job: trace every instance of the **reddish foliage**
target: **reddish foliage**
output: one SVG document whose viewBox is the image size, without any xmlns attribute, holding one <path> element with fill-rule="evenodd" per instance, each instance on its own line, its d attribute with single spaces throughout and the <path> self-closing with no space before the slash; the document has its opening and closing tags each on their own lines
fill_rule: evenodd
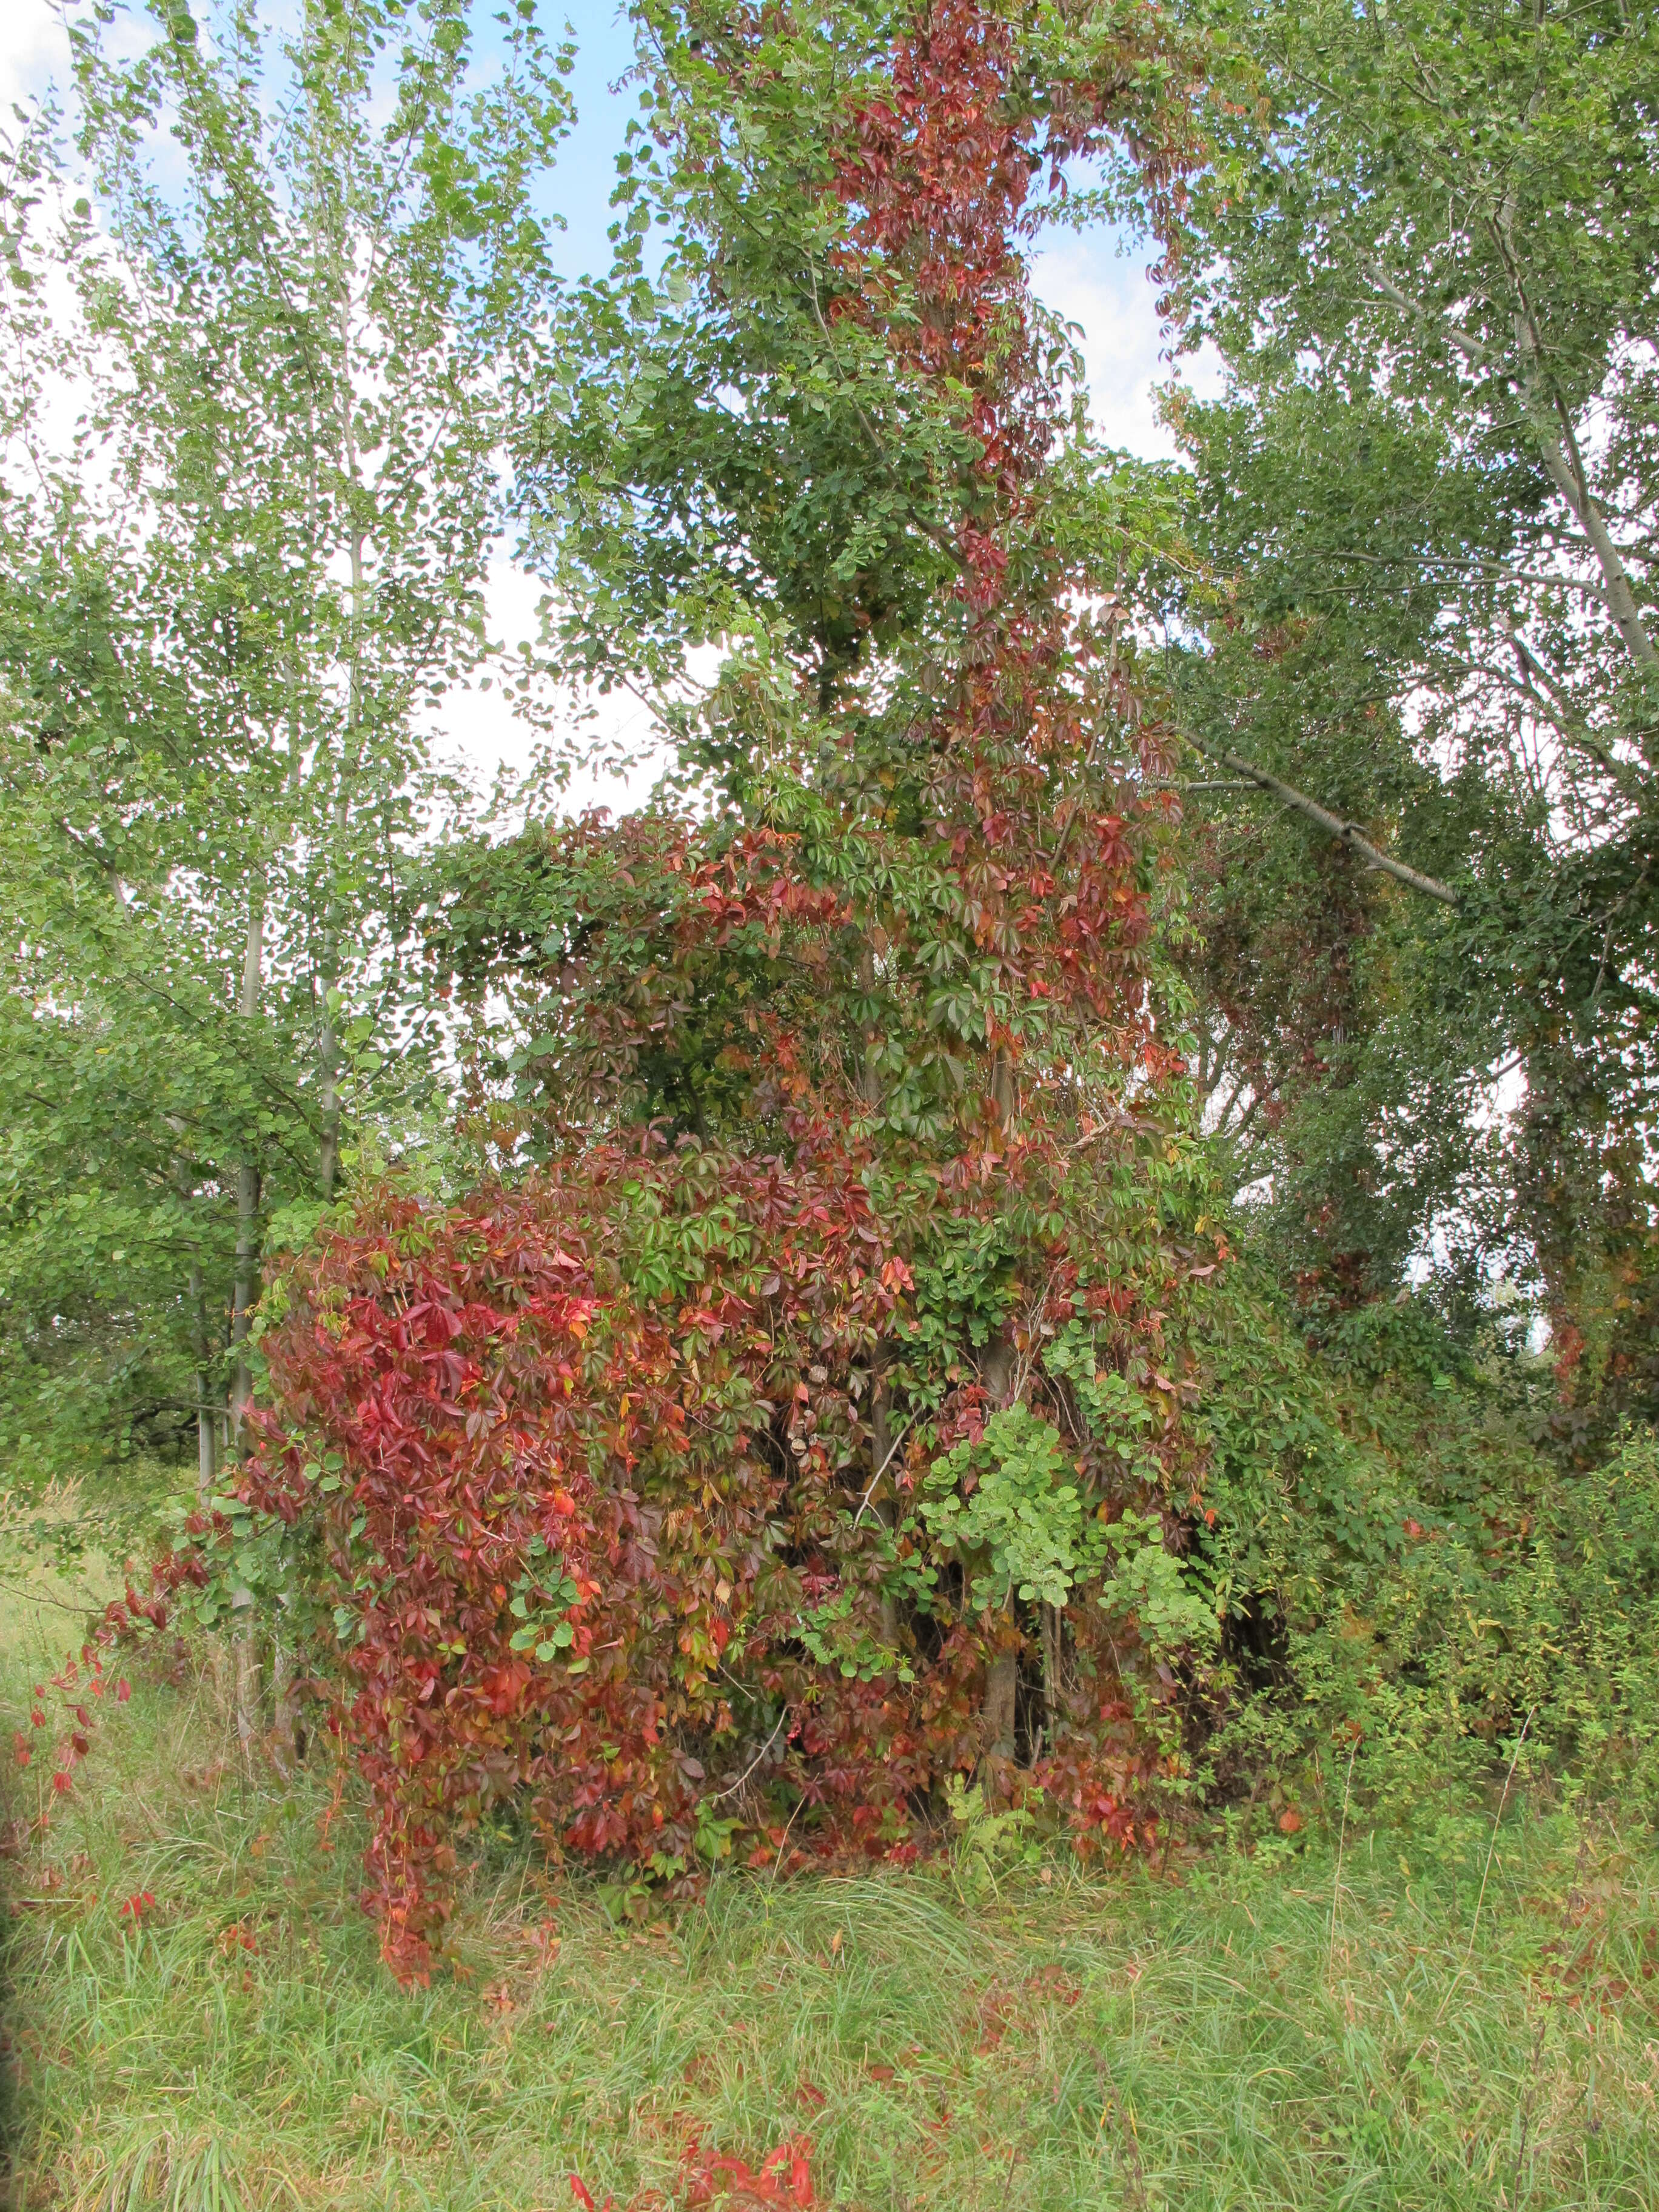
<svg viewBox="0 0 1659 2212">
<path fill-rule="evenodd" d="M 72 1792 L 76 1770 L 92 1753 L 95 1727 L 94 1709 L 106 1689 L 102 1650 L 112 1640 L 114 1631 L 106 1622 L 76 1653 L 66 1653 L 62 1667 L 46 1681 L 34 1683 L 29 1718 L 33 1729 L 43 1731 L 52 1724 L 48 1708 L 54 1700 L 60 1709 L 48 1792 L 44 1776 L 34 1826 L 43 1832 L 51 1826 L 52 1801 Z M 19 1770 L 33 1765 L 35 1746 L 21 1730 L 14 1732 L 14 1757 Z M 124 1680 L 118 1687 L 116 1702 L 125 1703 L 129 1692 Z"/>
<path fill-rule="evenodd" d="M 1081 1315 L 1121 1376 L 1176 1398 L 1160 1334 L 1173 1284 L 1194 1255 L 1165 1250 L 1157 1201 L 1136 1201 L 1139 1257 L 1100 1261 L 1064 1208 L 1078 1153 L 1128 1188 L 1146 1137 L 1164 1154 L 1157 1088 L 1182 1065 L 1154 1036 L 1149 999 L 1152 804 L 1099 761 L 1102 727 L 1127 731 L 1144 769 L 1159 764 L 1117 653 L 1116 610 L 1089 611 L 1085 570 L 1046 540 L 1040 480 L 1063 399 L 1036 351 L 1018 239 L 1034 162 L 1055 164 L 1125 114 L 1157 26 L 1095 82 L 1051 87 L 1042 124 L 1020 109 L 1010 30 L 977 0 L 941 0 L 894 54 L 890 92 L 853 112 L 830 191 L 848 211 L 832 313 L 881 331 L 899 371 L 963 418 L 969 459 L 957 538 L 960 646 L 903 739 L 904 827 L 862 761 L 854 708 L 817 794 L 845 825 L 821 844 L 760 825 L 583 822 L 534 848 L 563 903 L 517 938 L 549 963 L 545 1025 L 525 1058 L 546 1071 L 541 1170 L 440 1217 L 385 1194 L 300 1271 L 285 1322 L 264 1339 L 276 1410 L 262 1417 L 249 1501 L 319 1534 L 341 1635 L 347 1728 L 374 1801 L 369 1897 L 399 1972 L 423 1973 L 447 1910 L 457 1835 L 495 1802 L 518 1800 L 547 1844 L 680 1879 L 741 1820 L 773 1865 L 837 1849 L 903 1860 L 914 1818 L 942 1777 L 986 1760 L 988 1681 L 1035 1645 L 1014 1600 L 975 1616 L 960 1565 L 943 1570 L 902 1528 L 930 1457 L 980 1431 L 1013 1386 L 1040 1394 L 1040 1343 Z M 1104 1631 L 1082 1606 L 1069 1627 L 1079 1680 L 1049 1685 L 1060 1747 L 1037 1774 L 1088 1841 L 1143 1840 L 1148 1758 L 1115 1700 Z M 763 2163 L 706 2160 L 696 2185 L 781 2204 L 811 2200 L 804 2144 Z M 876 1041 L 921 1074 L 909 1121 L 872 1112 Z M 951 1273 L 976 1231 L 1007 1263 L 967 1321 Z M 881 1458 L 889 1378 L 903 1371 L 911 1417 Z M 1148 141 L 1147 163 L 1170 185 L 1180 149 Z M 1091 1109 L 1115 1077 L 1136 1109 Z"/>
<path fill-rule="evenodd" d="M 713 1255 L 699 1300 L 684 1310 L 602 1280 L 621 1218 L 651 1218 L 647 1199 L 693 1220 L 699 1194 L 681 1161 L 594 1146 L 568 1167 L 447 1224 L 438 1250 L 413 1206 L 392 1204 L 379 1228 L 333 1250 L 313 1281 L 311 1312 L 271 1342 L 272 1376 L 288 1419 L 344 1445 L 351 1480 L 319 1501 L 302 1450 L 275 1426 L 252 1497 L 290 1520 L 321 1504 L 332 1570 L 357 1616 L 343 1662 L 356 1687 L 349 1718 L 380 1821 L 370 1862 L 391 1955 L 416 1963 L 441 1903 L 423 1890 L 422 1869 L 443 1874 L 451 1826 L 525 1784 L 549 1840 L 586 1853 L 687 1860 L 706 1765 L 732 1732 L 732 1686 L 800 1703 L 811 1668 L 794 1641 L 800 1607 L 841 1587 L 836 1465 L 859 1422 L 848 1389 L 849 1366 L 889 1326 L 908 1272 L 876 1228 L 852 1164 L 754 1164 L 744 1185 L 728 1162 L 717 1194 L 744 1257 Z M 775 1759 L 791 1762 L 815 1800 L 894 1805 L 931 1780 L 939 1747 L 923 1748 L 915 1698 L 836 1674 L 778 1735 Z M 933 1728 L 952 1707 L 966 1739 L 976 1655 L 960 1638 L 927 1687 Z M 873 1560 L 854 1558 L 846 1575 L 856 1603 L 874 1616 Z"/>
<path fill-rule="evenodd" d="M 704 2151 L 695 2140 L 684 2155 L 679 2201 L 690 2209 L 727 2203 L 735 2208 L 810 2208 L 815 2202 L 811 2174 L 811 2143 L 806 2136 L 794 2137 L 770 2154 L 757 2170 L 738 2156 Z"/>
<path fill-rule="evenodd" d="M 698 1802 L 728 1797 L 751 1771 L 814 1808 L 812 1833 L 884 1856 L 902 1847 L 908 1807 L 944 1773 L 977 1761 L 986 1659 L 1007 1631 L 943 1607 L 938 1647 L 915 1654 L 911 1676 L 822 1664 L 800 1641 L 803 1613 L 839 1607 L 846 1637 L 875 1651 L 881 1626 L 881 1525 L 848 1509 L 866 1482 L 869 1425 L 855 1396 L 858 1371 L 906 1322 L 910 1267 L 871 1209 L 857 1161 L 836 1151 L 784 1164 L 592 1145 L 550 1171 L 438 1224 L 395 1197 L 313 1265 L 286 1325 L 265 1341 L 286 1427 L 269 1415 L 249 1498 L 286 1520 L 318 1524 L 349 1630 L 349 1728 L 376 1803 L 371 1892 L 393 1962 L 419 1972 L 444 1912 L 454 1828 L 521 1790 L 550 1845 L 676 1870 L 693 1863 Z M 1079 1703 L 1062 1753 L 1039 1777 L 1072 1804 L 1079 1832 L 1133 1841 L 1133 1802 L 1146 1767 L 1116 1705 L 1094 1717 Z M 700 1239 L 717 1212 L 722 1235 L 706 1243 L 695 1297 L 652 1296 L 642 1231 Z M 939 1440 L 976 1425 L 983 1394 L 965 1382 L 940 1409 Z M 341 1449 L 344 1474 L 326 1491 L 304 1439 L 324 1435 Z M 744 1751 L 757 1700 L 780 1715 L 760 1758 Z"/>
</svg>

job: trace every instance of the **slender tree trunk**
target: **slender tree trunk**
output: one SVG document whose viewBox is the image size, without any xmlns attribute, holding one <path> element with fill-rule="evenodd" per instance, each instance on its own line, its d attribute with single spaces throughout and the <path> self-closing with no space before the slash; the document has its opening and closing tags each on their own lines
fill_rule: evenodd
<svg viewBox="0 0 1659 2212">
<path fill-rule="evenodd" d="M 261 1173 L 256 1164 L 244 1162 L 238 1172 L 238 1227 L 232 1345 L 236 1355 L 230 1404 L 231 1439 L 233 1449 L 239 1445 L 242 1419 L 252 1393 L 252 1376 L 246 1352 L 252 1308 L 257 1301 L 258 1219 L 262 1188 Z"/>
<path fill-rule="evenodd" d="M 1642 621 L 1626 566 L 1600 507 L 1591 491 L 1571 421 L 1558 401 L 1553 410 L 1540 389 L 1537 366 L 1538 343 L 1528 316 L 1516 315 L 1516 323 L 1522 358 L 1522 394 L 1547 472 L 1583 532 L 1602 574 L 1607 604 L 1627 653 L 1638 665 L 1650 667 L 1659 657 Z"/>
<path fill-rule="evenodd" d="M 1547 471 L 1587 538 L 1601 572 L 1607 605 L 1627 653 L 1640 666 L 1651 666 L 1659 657 L 1642 621 L 1626 566 L 1591 488 L 1570 412 L 1553 380 L 1547 380 L 1545 338 L 1529 299 L 1522 256 L 1515 240 L 1515 191 L 1510 184 L 1488 227 L 1503 259 L 1517 302 L 1511 318 L 1519 358 L 1521 396 Z M 1528 125 L 1534 123 L 1544 102 L 1541 86 L 1533 93 L 1526 112 Z"/>
<path fill-rule="evenodd" d="M 866 1103 L 873 1110 L 881 1104 L 882 1084 L 877 1060 L 877 1043 L 873 1024 L 866 1025 L 864 1057 L 860 1072 L 860 1088 Z M 860 956 L 859 978 L 861 991 L 867 1002 L 873 1000 L 876 988 L 875 959 L 872 949 L 866 944 Z"/>
<path fill-rule="evenodd" d="M 251 1311 L 257 1297 L 258 1218 L 261 1193 L 261 1170 L 255 1158 L 243 1160 L 238 1170 L 238 1221 L 232 1326 L 232 1346 L 235 1358 L 229 1406 L 230 1443 L 233 1450 L 239 1445 L 242 1418 L 252 1391 L 252 1378 L 246 1352 Z M 239 1012 L 249 1023 L 258 1014 L 261 993 L 265 884 L 262 868 L 251 888 L 247 937 Z"/>
<path fill-rule="evenodd" d="M 982 1714 L 982 1741 L 986 1757 L 1005 1762 L 1015 1757 L 1018 1672 L 1018 1648 L 999 1651 L 993 1658 L 988 1669 Z"/>
<path fill-rule="evenodd" d="M 251 1778 L 254 1772 L 260 1685 L 258 1659 L 256 1644 L 257 1627 L 253 1607 L 245 1607 L 237 1630 L 235 1654 L 236 1728 L 244 1771 Z"/>
<path fill-rule="evenodd" d="M 1010 1760 L 1015 1756 L 1019 1652 L 1018 1643 L 995 1650 L 989 1662 L 981 1717 L 981 1739 L 985 1757 L 999 1760 Z M 1015 1357 L 1012 1345 L 1001 1339 L 988 1348 L 980 1371 L 989 1396 L 999 1408 L 1006 1406 L 1012 1394 L 1015 1376 Z M 1018 1630 L 1012 1615 L 1005 1611 L 1000 1617 L 1004 1632 Z M 1004 1080 L 1012 1103 L 1012 1074 L 1002 1062 Z M 970 1583 L 976 1567 L 966 1564 L 965 1572 Z"/>
<path fill-rule="evenodd" d="M 319 1093 L 322 1129 L 319 1179 L 324 1200 L 332 1202 L 338 1167 L 341 1113 L 339 1087 L 340 1050 L 337 1012 L 340 964 L 337 901 L 331 899 L 322 963 L 323 1001 L 318 1052 Z M 337 860 L 343 860 L 344 836 L 350 817 L 350 791 L 357 768 L 362 734 L 362 687 L 360 636 L 365 584 L 363 535 L 354 532 L 349 548 L 352 599 L 352 641 L 348 691 L 346 744 L 334 805 L 334 826 Z M 348 397 L 343 436 L 349 471 L 356 481 L 355 444 Z"/>
<path fill-rule="evenodd" d="M 896 1525 L 896 1504 L 892 1497 L 880 1495 L 882 1485 L 891 1480 L 890 1461 L 892 1450 L 888 1392 L 884 1377 L 878 1370 L 872 1385 L 871 1418 L 871 1442 L 872 1510 L 890 1533 Z M 890 1592 L 883 1592 L 880 1615 L 883 1644 L 889 1650 L 896 1650 L 899 1639 L 899 1625 L 896 1602 Z"/>
<path fill-rule="evenodd" d="M 204 1510 L 216 1488 L 217 1471 L 216 1413 L 210 1399 L 205 1303 L 199 1261 L 191 1261 L 189 1285 L 197 1363 L 195 1383 L 198 1454 L 198 1503 Z"/>
<path fill-rule="evenodd" d="M 1060 1607 L 1045 1602 L 1042 1607 L 1042 1690 L 1044 1713 L 1044 1748 L 1052 1755 L 1057 1741 L 1064 1614 Z"/>
<path fill-rule="evenodd" d="M 279 1612 L 272 1626 L 271 1678 L 273 1712 L 272 1737 L 273 1757 L 280 1772 L 288 1777 L 297 1756 L 293 1705 L 293 1668 L 284 1635 L 284 1624 Z"/>
<path fill-rule="evenodd" d="M 328 978 L 325 968 L 325 1008 L 319 1032 L 318 1058 L 319 1079 L 319 1096 L 322 1129 L 319 1165 L 320 1194 L 325 1202 L 332 1203 L 338 1169 L 340 1115 L 338 1081 L 338 1039 L 333 1015 L 326 1002 L 338 986 Z"/>
</svg>

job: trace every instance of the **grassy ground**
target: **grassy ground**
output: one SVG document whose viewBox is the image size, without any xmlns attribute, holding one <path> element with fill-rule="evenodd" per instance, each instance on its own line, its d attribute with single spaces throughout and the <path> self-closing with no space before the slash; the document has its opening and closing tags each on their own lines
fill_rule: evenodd
<svg viewBox="0 0 1659 2212">
<path fill-rule="evenodd" d="M 354 1900 L 361 1837 L 322 1758 L 292 1788 L 243 1780 L 209 1678 L 105 1700 L 90 1754 L 46 1838 L 5 1863 L 12 2197 L 18 2206 L 569 2208 L 571 2173 L 623 2209 L 745 2201 L 714 2152 L 750 2163 L 800 2137 L 816 2204 L 863 2208 L 1279 2208 L 1659 2206 L 1659 1856 L 1595 1828 L 1511 1807 L 1474 1923 L 1491 1823 L 1468 1819 L 1410 1839 L 1350 1832 L 1340 1884 L 1328 1840 L 1279 1864 L 1203 1862 L 1161 1883 L 1137 1869 L 1085 1877 L 1066 1863 L 1021 1872 L 971 1905 L 948 1869 L 851 1879 L 725 1878 L 674 1928 L 616 1929 L 581 1882 L 551 1884 L 503 1838 L 488 1847 L 462 1925 L 465 1978 L 407 1994 L 388 1981 Z M 11 1784 L 14 1817 L 32 1811 L 34 1768 Z M 124 1900 L 153 1895 L 136 1933 Z"/>
</svg>

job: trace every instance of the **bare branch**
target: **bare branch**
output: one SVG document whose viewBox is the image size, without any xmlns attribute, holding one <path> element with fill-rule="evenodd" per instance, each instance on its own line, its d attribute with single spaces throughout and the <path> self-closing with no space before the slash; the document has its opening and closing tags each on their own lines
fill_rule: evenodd
<svg viewBox="0 0 1659 2212">
<path fill-rule="evenodd" d="M 1195 749 L 1219 765 L 1274 795 L 1282 804 L 1358 853 L 1368 864 L 1423 895 L 1455 908 L 1459 904 L 1458 896 L 1446 885 L 1384 853 L 1362 834 L 1357 825 L 1340 817 L 1279 778 L 1237 756 L 1214 746 L 1188 730 L 1181 732 Z"/>
</svg>

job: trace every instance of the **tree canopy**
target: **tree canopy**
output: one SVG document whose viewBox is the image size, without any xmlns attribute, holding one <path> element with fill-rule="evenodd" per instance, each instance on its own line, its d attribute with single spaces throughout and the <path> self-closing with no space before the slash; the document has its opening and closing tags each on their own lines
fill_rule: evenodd
<svg viewBox="0 0 1659 2212">
<path fill-rule="evenodd" d="M 295 1650 L 370 1795 L 369 1899 L 399 1974 L 428 1972 L 459 1888 L 462 1838 L 507 1803 L 543 1842 L 682 1893 L 723 1857 L 915 1856 L 949 1803 L 1044 1813 L 1081 1850 L 1131 1850 L 1338 1747 L 1378 1794 L 1470 1774 L 1523 1717 L 1551 1757 L 1652 1780 L 1653 1453 L 1620 1425 L 1651 1411 L 1652 76 L 1650 27 L 1626 10 L 912 0 L 635 0 L 635 116 L 617 167 L 611 268 L 556 279 L 544 182 L 572 108 L 532 0 L 485 24 L 460 0 L 191 15 L 170 1 L 146 19 L 74 18 L 74 143 L 38 118 L 5 172 L 17 343 L 8 356 L 0 620 L 7 957 L 1 1434 L 14 1456 L 194 1457 L 168 1544 L 108 1626 L 236 1621 L 248 1739 L 256 1655 L 272 1653 L 275 1735 L 291 1739 Z M 1215 349 L 1220 397 L 1168 394 L 1179 461 L 1138 463 L 1097 436 L 1073 332 L 1033 293 L 1042 234 L 1107 211 L 1141 224 L 1174 347 Z M 646 699 L 669 761 L 647 804 L 572 817 L 544 776 L 497 819 L 441 761 L 434 718 L 485 672 L 542 715 L 558 685 Z M 512 655 L 488 634 L 484 586 L 504 533 L 546 587 L 541 637 Z"/>
</svg>

